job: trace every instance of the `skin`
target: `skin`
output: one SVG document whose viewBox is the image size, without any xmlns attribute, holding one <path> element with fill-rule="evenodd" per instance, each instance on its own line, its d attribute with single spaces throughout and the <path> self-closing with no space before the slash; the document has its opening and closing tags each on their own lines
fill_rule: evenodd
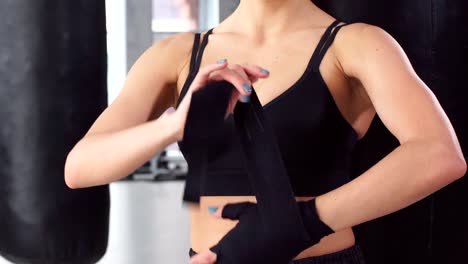
<svg viewBox="0 0 468 264">
<path fill-rule="evenodd" d="M 133 66 L 119 96 L 99 117 L 82 140 L 69 153 L 65 167 L 65 181 L 70 188 L 81 188 L 105 184 L 123 178 L 173 142 L 181 140 L 191 93 L 208 81 L 225 79 L 234 84 L 238 90 L 233 95 L 227 113 L 232 112 L 233 107 L 242 95 L 249 95 L 242 88 L 242 84 L 254 85 L 260 101 L 264 105 L 282 93 L 300 77 L 324 29 L 335 20 L 307 0 L 242 0 L 238 9 L 215 29 L 203 56 L 201 71 L 176 111 L 162 113 L 169 107 L 174 106 L 187 75 L 193 38 L 191 33 L 179 34 L 157 43 L 148 49 Z M 336 232 L 300 254 L 297 258 L 321 255 L 338 251 L 353 245 L 355 240 L 351 227 L 396 211 L 416 202 L 463 176 L 466 171 L 466 163 L 452 125 L 432 92 L 414 71 L 406 55 L 397 42 L 381 28 L 362 23 L 356 23 L 342 28 L 320 65 L 320 71 L 342 115 L 362 138 L 366 133 L 374 117 L 378 114 L 385 126 L 399 141 L 401 145 L 353 181 L 317 197 L 317 208 L 320 218 Z M 219 218 L 223 205 L 230 202 L 255 201 L 255 197 L 217 196 L 203 196 L 199 205 L 190 207 L 191 233 L 192 246 L 199 254 L 191 259 L 191 263 L 215 263 L 216 255 L 208 250 L 237 223 Z M 208 206 L 220 207 L 215 215 L 208 213 Z M 213 64 L 220 58 L 227 58 L 228 64 Z M 270 70 L 270 75 L 261 72 L 261 67 Z M 297 197 L 298 200 L 307 200 L 313 197 Z"/>
</svg>

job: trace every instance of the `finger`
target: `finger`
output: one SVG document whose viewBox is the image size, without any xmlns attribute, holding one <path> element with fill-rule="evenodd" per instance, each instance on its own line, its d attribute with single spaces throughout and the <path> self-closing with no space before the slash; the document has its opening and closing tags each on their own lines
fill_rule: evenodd
<svg viewBox="0 0 468 264">
<path fill-rule="evenodd" d="M 208 78 L 208 77 L 212 72 L 223 69 L 228 67 L 228 65 L 227 61 L 222 62 L 224 63 L 219 63 L 209 64 L 201 68 L 197 74 L 200 78 Z"/>
<path fill-rule="evenodd" d="M 220 211 L 219 209 L 222 218 L 227 219 L 235 220 L 239 220 L 242 215 L 248 211 L 248 209 L 251 209 L 256 206 L 256 204 L 251 202 L 244 202 L 240 203 L 232 203 L 226 204 Z"/>
<path fill-rule="evenodd" d="M 228 67 L 228 68 L 236 72 L 244 78 L 244 79 L 249 80 L 249 78 L 248 74 L 247 74 L 242 66 L 238 64 L 233 64 Z"/>
<path fill-rule="evenodd" d="M 228 64 L 229 63 L 225 62 L 223 63 L 209 64 L 200 69 L 193 81 L 191 87 L 194 87 L 192 92 L 196 90 L 201 88 L 202 85 L 206 83 L 212 73 L 217 71 L 222 70 L 227 68 Z"/>
<path fill-rule="evenodd" d="M 208 212 L 212 215 L 217 218 L 222 218 L 221 211 L 222 213 L 222 206 L 221 208 L 217 206 L 211 206 L 209 207 L 208 208 Z"/>
<path fill-rule="evenodd" d="M 258 77 L 256 72 L 252 74 L 248 72 L 247 72 L 243 65 L 235 64 L 234 64 L 229 67 L 229 68 L 238 72 L 246 79 L 247 79 L 251 82 L 249 83 L 255 83 L 258 79 L 260 77 Z M 252 70 L 254 69 L 249 69 L 249 71 Z"/>
<path fill-rule="evenodd" d="M 259 78 L 265 78 L 269 77 L 270 74 L 269 71 L 259 66 L 255 65 L 247 64 L 243 64 L 242 66 L 244 70 L 251 80 L 252 83 L 255 83 L 258 79 Z"/>
<path fill-rule="evenodd" d="M 224 80 L 230 82 L 236 89 L 238 93 L 238 97 L 239 99 L 243 96 L 250 96 L 252 90 L 251 89 L 251 84 L 249 79 L 242 76 L 240 74 L 233 70 L 229 69 L 223 69 L 225 70 L 221 70 L 213 72 L 210 76 L 210 81 L 222 81 Z"/>
<path fill-rule="evenodd" d="M 252 83 L 257 81 L 258 77 L 248 75 L 242 66 L 238 64 L 234 64 L 229 67 L 229 68 L 234 71 L 236 72 L 246 80 L 249 80 L 250 84 L 247 88 L 246 84 L 243 85 L 243 89 L 248 93 L 251 93 L 251 87 Z M 233 95 L 230 106 L 232 105 L 233 107 L 229 109 L 233 110 L 235 105 L 237 102 L 239 100 L 243 102 L 248 102 L 249 100 L 246 95 L 239 94 L 237 95 Z"/>
<path fill-rule="evenodd" d="M 214 252 L 210 251 L 205 251 L 207 252 L 202 252 L 194 256 L 190 259 L 190 264 L 213 264 L 216 262 L 217 256 Z"/>
</svg>

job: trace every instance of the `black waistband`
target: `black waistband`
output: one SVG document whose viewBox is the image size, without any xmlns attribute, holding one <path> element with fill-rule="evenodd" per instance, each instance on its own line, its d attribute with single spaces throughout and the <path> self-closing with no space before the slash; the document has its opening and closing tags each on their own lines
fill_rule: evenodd
<svg viewBox="0 0 468 264">
<path fill-rule="evenodd" d="M 290 264 L 309 264 L 330 263 L 333 261 L 348 260 L 352 263 L 364 263 L 364 259 L 361 247 L 357 244 L 350 247 L 333 253 L 317 256 L 310 257 L 294 260 Z M 189 252 L 189 256 L 191 257 L 199 253 L 190 248 Z"/>
</svg>

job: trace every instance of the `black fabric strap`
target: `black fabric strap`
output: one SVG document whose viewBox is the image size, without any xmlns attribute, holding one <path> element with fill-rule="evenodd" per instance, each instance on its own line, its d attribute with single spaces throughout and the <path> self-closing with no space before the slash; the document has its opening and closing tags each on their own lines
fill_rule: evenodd
<svg viewBox="0 0 468 264">
<path fill-rule="evenodd" d="M 212 33 L 213 29 L 212 27 L 204 36 L 200 47 L 199 49 L 200 43 L 200 33 L 196 33 L 195 36 L 194 47 L 192 50 L 192 55 L 190 64 L 190 68 L 188 76 L 183 88 L 182 89 L 176 105 L 176 109 L 180 103 L 187 92 L 190 86 L 197 74 L 199 70 L 204 51 L 207 45 L 208 41 L 208 36 Z"/>
<path fill-rule="evenodd" d="M 321 50 L 322 50 L 325 43 L 329 37 L 334 27 L 340 23 L 340 21 L 336 20 L 331 24 L 329 25 L 324 33 L 320 39 L 319 43 L 318 43 L 311 60 L 313 65 L 316 65 L 320 63 L 320 56 Z"/>
<path fill-rule="evenodd" d="M 183 86 L 177 101 L 176 108 L 177 108 L 180 103 L 187 92 L 189 87 L 192 82 L 194 77 L 197 74 L 194 74 L 194 69 L 196 64 L 197 54 L 199 49 L 200 43 L 200 33 L 195 33 L 193 46 L 192 49 L 191 58 L 189 67 L 189 71 L 186 82 L 185 82 L 184 86 Z"/>
<path fill-rule="evenodd" d="M 208 30 L 206 34 L 204 36 L 201 45 L 200 50 L 197 56 L 196 62 L 195 63 L 195 67 L 193 71 L 195 74 L 198 73 L 201 63 L 202 58 L 206 47 L 208 42 L 208 38 L 211 34 L 213 30 L 213 28 L 209 30 Z"/>
<path fill-rule="evenodd" d="M 200 42 L 200 33 L 195 33 L 195 36 L 192 51 L 190 64 L 189 73 L 192 73 L 195 67 L 196 60 L 198 51 L 199 50 Z"/>
<path fill-rule="evenodd" d="M 224 123 L 224 117 L 231 94 L 234 87 L 226 82 L 228 85 L 220 86 L 218 82 L 214 82 L 206 85 L 201 89 L 193 93 L 187 115 L 184 131 L 184 136 L 183 141 L 178 144 L 181 146 L 196 146 L 197 150 L 197 155 L 191 155 L 187 162 L 192 165 L 189 169 L 184 192 L 183 200 L 189 202 L 199 202 L 201 190 L 206 177 L 207 156 L 209 148 L 222 140 L 220 131 Z"/>
<path fill-rule="evenodd" d="M 319 70 L 319 67 L 327 51 L 332 44 L 338 32 L 343 26 L 347 25 L 348 24 L 343 24 L 339 26 L 328 27 L 331 32 L 329 32 L 326 37 L 324 33 L 324 36 L 322 36 L 327 38 L 322 38 L 321 42 L 319 47 L 317 47 L 317 55 L 314 59 L 313 64 L 313 68 L 315 72 Z M 334 21 L 338 23 L 340 22 L 336 21 Z"/>
<path fill-rule="evenodd" d="M 267 230 L 275 230 L 278 228 L 285 228 L 292 236 L 297 235 L 298 238 L 304 234 L 303 223 L 290 181 L 285 168 L 271 123 L 266 117 L 263 112 L 263 108 L 253 88 L 250 98 L 250 103 L 237 103 L 234 112 L 234 118 L 236 129 L 239 135 L 242 149 L 244 154 L 243 159 L 248 172 L 249 180 L 256 196 L 259 214 L 266 219 L 275 219 L 275 221 L 265 221 L 265 224 L 271 223 L 276 226 L 266 226 Z M 280 217 L 285 215 L 289 217 Z"/>
</svg>

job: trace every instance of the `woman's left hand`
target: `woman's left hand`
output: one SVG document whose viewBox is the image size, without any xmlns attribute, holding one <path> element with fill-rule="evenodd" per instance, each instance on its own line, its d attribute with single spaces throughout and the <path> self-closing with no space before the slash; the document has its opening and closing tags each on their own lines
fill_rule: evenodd
<svg viewBox="0 0 468 264">
<path fill-rule="evenodd" d="M 190 264 L 215 264 L 217 259 L 217 257 L 216 253 L 215 253 L 210 250 L 206 250 L 194 256 L 190 259 Z M 223 208 L 220 208 L 214 213 L 212 215 L 217 218 L 222 219 L 222 212 Z"/>
<path fill-rule="evenodd" d="M 190 264 L 215 264 L 216 262 L 217 257 L 216 253 L 215 253 L 210 250 L 206 250 L 194 256 L 190 259 Z M 217 218 L 222 218 L 222 208 L 220 208 L 214 213 L 212 215 Z"/>
<path fill-rule="evenodd" d="M 268 263 L 286 263 L 292 259 L 305 249 L 317 243 L 324 237 L 334 232 L 325 223 L 321 222 L 316 212 L 315 198 L 313 200 L 297 202 L 298 213 L 302 219 L 303 228 L 296 225 L 299 223 L 291 222 L 289 225 L 287 219 L 279 219 L 284 217 L 289 218 L 287 215 L 278 215 L 278 219 L 265 219 L 265 215 L 262 216 L 256 203 L 246 202 L 227 204 L 222 208 L 213 213 L 214 217 L 239 221 L 235 227 L 226 234 L 217 245 L 192 257 L 190 263 L 195 264 L 213 264 L 218 262 L 223 263 L 260 263 L 264 260 Z M 219 256 L 214 252 L 221 252 L 224 256 Z M 302 234 L 296 230 L 304 230 Z"/>
<path fill-rule="evenodd" d="M 194 256 L 190 259 L 190 264 L 214 264 L 216 263 L 217 255 L 213 252 L 209 250 L 198 254 Z"/>
<path fill-rule="evenodd" d="M 299 233 L 278 228 L 281 224 L 278 226 L 275 220 L 265 221 L 265 215 L 262 216 L 256 203 L 246 202 L 227 204 L 213 215 L 216 217 L 238 221 L 235 227 L 228 232 L 217 244 L 206 251 L 200 253 L 193 257 L 190 263 L 203 264 L 212 264 L 216 263 L 223 264 L 241 263 L 246 264 L 263 263 L 282 264 L 287 263 L 303 250 L 313 244 L 308 235 L 304 233 L 297 235 Z M 297 228 L 304 230 L 296 222 L 291 229 Z"/>
</svg>

